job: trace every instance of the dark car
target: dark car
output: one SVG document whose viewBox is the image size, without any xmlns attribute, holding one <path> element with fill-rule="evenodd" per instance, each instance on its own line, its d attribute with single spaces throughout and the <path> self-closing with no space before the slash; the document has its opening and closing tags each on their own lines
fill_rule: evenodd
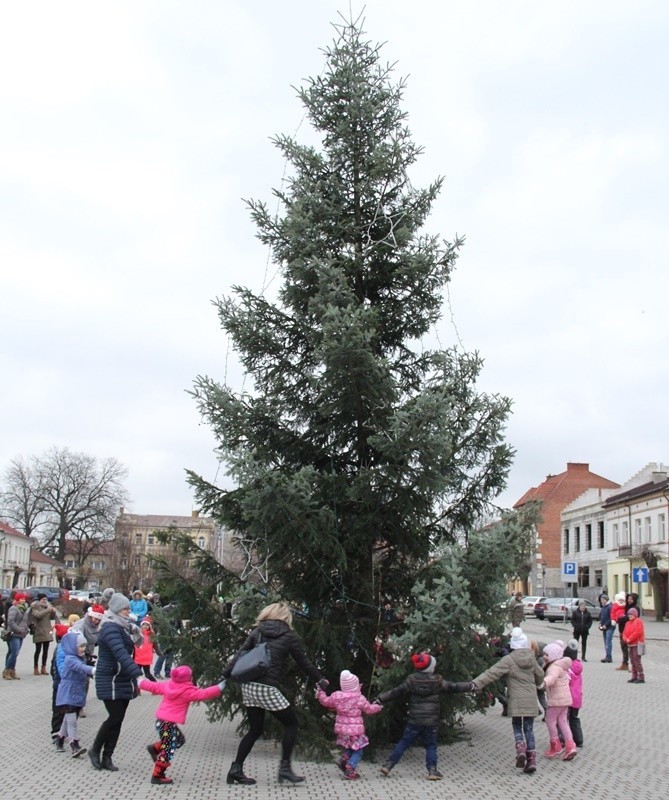
<svg viewBox="0 0 669 800">
<path fill-rule="evenodd" d="M 573 611 L 577 609 L 580 602 L 584 602 L 593 620 L 598 620 L 601 609 L 589 600 L 578 598 L 549 598 L 541 618 L 550 622 L 554 622 L 562 620 L 570 620 Z"/>
<path fill-rule="evenodd" d="M 31 602 L 37 599 L 38 594 L 45 594 L 50 603 L 54 603 L 60 600 L 65 600 L 69 599 L 69 591 L 59 587 L 47 586 L 33 586 L 20 590 L 24 593 L 29 595 Z"/>
</svg>

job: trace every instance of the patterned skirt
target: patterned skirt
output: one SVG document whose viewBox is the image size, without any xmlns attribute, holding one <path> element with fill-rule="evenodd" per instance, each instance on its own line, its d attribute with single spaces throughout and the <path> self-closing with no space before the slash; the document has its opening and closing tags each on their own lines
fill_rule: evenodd
<svg viewBox="0 0 669 800">
<path fill-rule="evenodd" d="M 250 682 L 241 684 L 243 706 L 252 707 L 258 707 L 270 711 L 277 711 L 282 710 L 291 706 L 289 702 L 278 688 L 265 684 Z"/>
</svg>

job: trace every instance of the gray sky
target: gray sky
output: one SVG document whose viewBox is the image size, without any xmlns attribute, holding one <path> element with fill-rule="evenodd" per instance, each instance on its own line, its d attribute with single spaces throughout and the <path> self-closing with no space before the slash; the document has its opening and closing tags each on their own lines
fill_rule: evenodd
<svg viewBox="0 0 669 800">
<path fill-rule="evenodd" d="M 258 292 L 274 273 L 241 198 L 271 199 L 271 189 L 280 185 L 285 165 L 269 138 L 278 133 L 310 136 L 293 87 L 321 71 L 339 11 L 348 12 L 348 1 L 202 0 L 188 3 L 156 2 L 6 3 L 0 27 L 0 210 L 1 336 L 0 469 L 14 456 L 39 454 L 54 445 L 121 460 L 129 469 L 128 486 L 136 513 L 190 514 L 193 501 L 183 473 L 187 467 L 222 483 L 210 430 L 201 424 L 188 390 L 199 373 L 239 386 L 243 382 L 210 301 L 239 282 Z M 669 113 L 667 99 L 669 5 L 663 2 L 592 2 L 367 0 L 365 27 L 371 41 L 387 42 L 383 55 L 410 81 L 404 99 L 413 136 L 426 150 L 410 178 L 418 187 L 443 174 L 447 182 L 425 231 L 467 238 L 434 341 L 480 351 L 486 363 L 480 389 L 509 395 L 515 402 L 507 438 L 518 451 L 501 504 L 509 505 L 568 461 L 589 461 L 592 470 L 622 483 L 650 460 L 668 460 L 666 299 L 669 293 L 666 247 Z"/>
</svg>

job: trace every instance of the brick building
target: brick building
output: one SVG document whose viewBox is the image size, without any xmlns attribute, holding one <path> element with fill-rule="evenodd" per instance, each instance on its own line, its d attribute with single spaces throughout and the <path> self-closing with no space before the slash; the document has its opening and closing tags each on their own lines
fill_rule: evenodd
<svg viewBox="0 0 669 800">
<path fill-rule="evenodd" d="M 549 594 L 562 589 L 561 513 L 564 508 L 589 489 L 618 489 L 620 484 L 591 472 L 587 463 L 576 463 L 568 462 L 566 471 L 556 475 L 550 475 L 538 486 L 530 489 L 513 505 L 516 510 L 531 501 L 540 501 L 542 505 L 542 520 L 537 527 L 537 535 L 535 561 L 530 580 L 536 591 Z"/>
</svg>

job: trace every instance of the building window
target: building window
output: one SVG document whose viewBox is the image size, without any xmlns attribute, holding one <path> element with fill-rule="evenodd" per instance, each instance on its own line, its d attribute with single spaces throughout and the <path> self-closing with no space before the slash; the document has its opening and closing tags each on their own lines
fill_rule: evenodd
<svg viewBox="0 0 669 800">
<path fill-rule="evenodd" d="M 574 552 L 579 553 L 581 548 L 580 526 L 575 526 L 574 545 Z"/>
<path fill-rule="evenodd" d="M 640 545 L 641 541 L 641 518 L 636 518 L 635 521 L 635 543 Z"/>
<path fill-rule="evenodd" d="M 104 562 L 102 561 L 93 561 L 91 566 L 93 571 L 100 571 L 104 570 Z"/>
<path fill-rule="evenodd" d="M 613 524 L 613 547 L 616 548 L 620 546 L 619 535 L 619 527 L 617 523 Z"/>
<path fill-rule="evenodd" d="M 140 533 L 136 533 L 135 536 L 135 544 L 141 547 L 142 545 L 142 534 Z"/>
<path fill-rule="evenodd" d="M 630 537 L 628 521 L 622 521 L 621 542 L 621 546 L 628 546 L 631 544 L 629 536 Z"/>
<path fill-rule="evenodd" d="M 204 549 L 205 545 L 205 538 L 201 536 L 201 537 L 198 538 L 198 547 L 202 549 Z"/>
<path fill-rule="evenodd" d="M 644 521 L 644 540 L 646 543 L 650 543 L 652 539 L 652 528 L 651 517 L 646 517 Z"/>
<path fill-rule="evenodd" d="M 578 585 L 581 587 L 589 587 L 590 583 L 589 584 L 590 572 L 589 566 L 579 566 L 578 571 Z"/>
<path fill-rule="evenodd" d="M 599 588 L 603 587 L 603 570 L 597 568 L 594 572 L 594 576 L 595 586 Z"/>
<path fill-rule="evenodd" d="M 154 534 L 148 534 L 147 537 L 147 545 L 152 547 L 155 543 L 155 538 Z"/>
<path fill-rule="evenodd" d="M 592 524 L 586 524 L 585 531 L 586 531 L 585 540 L 585 550 L 588 551 L 592 550 Z"/>
<path fill-rule="evenodd" d="M 604 522 L 605 521 L 601 520 L 597 522 L 598 528 L 598 542 L 597 544 L 599 549 L 605 549 L 605 527 Z"/>
<path fill-rule="evenodd" d="M 665 540 L 666 527 L 665 526 L 665 514 L 663 513 L 658 515 L 658 538 L 660 542 Z"/>
<path fill-rule="evenodd" d="M 569 553 L 569 529 L 565 529 L 564 532 L 564 553 L 567 554 Z"/>
<path fill-rule="evenodd" d="M 65 566 L 70 569 L 72 569 L 76 567 L 75 562 L 73 559 L 69 559 L 65 561 Z"/>
</svg>

